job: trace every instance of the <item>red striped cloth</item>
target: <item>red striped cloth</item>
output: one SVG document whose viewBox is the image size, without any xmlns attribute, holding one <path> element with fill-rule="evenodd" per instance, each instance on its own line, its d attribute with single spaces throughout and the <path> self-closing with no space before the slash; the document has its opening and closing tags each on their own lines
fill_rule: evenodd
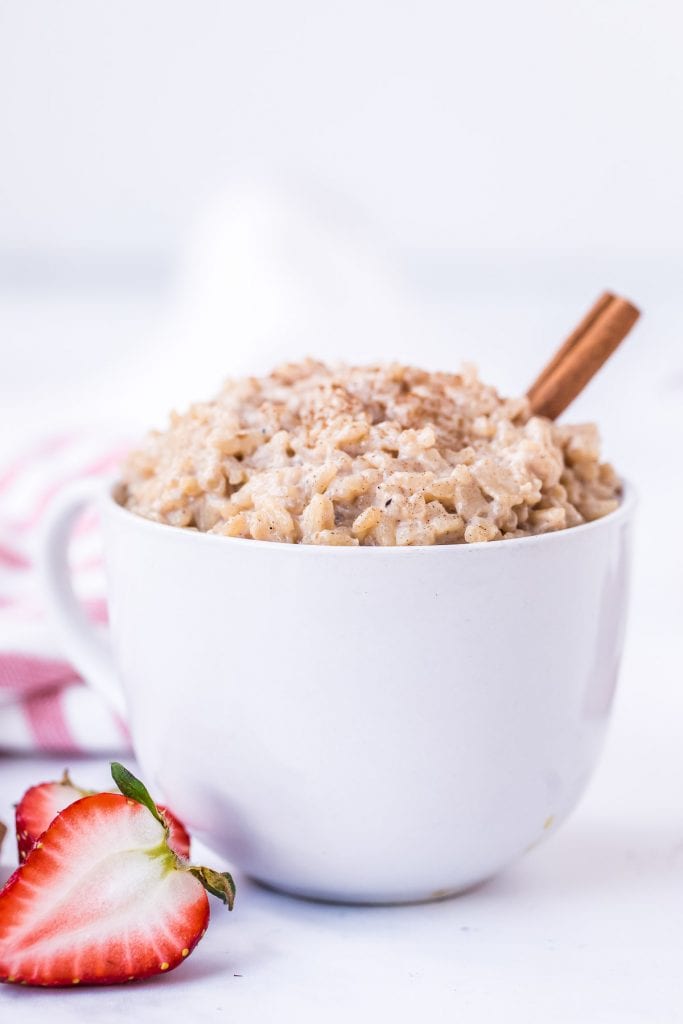
<svg viewBox="0 0 683 1024">
<path fill-rule="evenodd" d="M 63 657 L 45 605 L 36 564 L 42 528 L 51 502 L 67 484 L 84 477 L 109 476 L 116 470 L 127 446 L 80 433 L 65 433 L 42 440 L 0 467 L 0 750 L 62 752 L 66 753 L 119 751 L 129 747 L 126 727 Z M 76 590 L 96 627 L 106 629 L 106 606 L 98 524 L 94 513 L 85 513 L 74 532 L 70 557 Z"/>
</svg>

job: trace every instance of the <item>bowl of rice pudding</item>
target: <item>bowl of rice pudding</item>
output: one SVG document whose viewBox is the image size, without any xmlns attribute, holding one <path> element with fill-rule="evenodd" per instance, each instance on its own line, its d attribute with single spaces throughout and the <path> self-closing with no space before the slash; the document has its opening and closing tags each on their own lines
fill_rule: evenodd
<svg viewBox="0 0 683 1024">
<path fill-rule="evenodd" d="M 290 893 L 329 900 L 378 903 L 429 899 L 464 890 L 494 874 L 556 828 L 576 804 L 596 763 L 615 687 L 623 639 L 633 498 L 611 466 L 601 460 L 596 426 L 559 424 L 531 413 L 527 397 L 503 398 L 470 367 L 458 373 L 434 373 L 403 365 L 331 366 L 311 360 L 282 366 L 266 376 L 229 381 L 214 399 L 192 405 L 133 450 L 113 488 L 78 485 L 54 508 L 45 543 L 45 578 L 68 653 L 88 681 L 128 714 L 136 754 L 147 776 L 194 832 L 249 876 Z M 96 500 L 102 514 L 111 624 L 111 652 L 91 631 L 74 600 L 66 560 L 66 538 L 84 504 Z"/>
</svg>

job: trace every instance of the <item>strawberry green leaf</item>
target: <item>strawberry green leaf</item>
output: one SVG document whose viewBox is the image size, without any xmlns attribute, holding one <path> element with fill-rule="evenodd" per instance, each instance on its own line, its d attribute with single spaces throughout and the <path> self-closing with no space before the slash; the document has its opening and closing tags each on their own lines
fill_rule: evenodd
<svg viewBox="0 0 683 1024">
<path fill-rule="evenodd" d="M 0 821 L 0 849 L 1 849 L 5 837 L 7 833 L 7 828 L 4 823 Z"/>
<path fill-rule="evenodd" d="M 138 779 L 126 768 L 118 762 L 112 762 L 110 767 L 113 780 L 123 795 L 145 806 L 160 823 L 167 829 L 166 823 L 148 791 L 142 782 Z"/>
<path fill-rule="evenodd" d="M 192 867 L 188 870 L 198 879 L 207 891 L 219 899 L 232 911 L 234 904 L 236 887 L 232 876 L 227 872 L 220 873 L 205 867 Z"/>
</svg>

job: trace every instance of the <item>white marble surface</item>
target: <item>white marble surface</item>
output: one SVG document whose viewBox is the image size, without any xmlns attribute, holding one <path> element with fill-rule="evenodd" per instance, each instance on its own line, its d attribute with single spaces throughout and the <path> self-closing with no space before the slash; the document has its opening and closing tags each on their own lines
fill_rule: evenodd
<svg viewBox="0 0 683 1024">
<path fill-rule="evenodd" d="M 668 509 L 683 502 L 679 449 L 683 423 L 679 303 L 657 304 L 653 293 L 651 319 L 577 405 L 576 415 L 600 418 L 611 457 L 641 491 L 632 610 L 626 655 L 612 724 L 600 768 L 580 808 L 557 835 L 493 881 L 464 896 L 438 904 L 384 909 L 314 905 L 264 891 L 239 878 L 238 902 L 232 915 L 216 905 L 210 930 L 192 958 L 172 975 L 131 987 L 50 992 L 0 987 L 0 1020 L 58 1024 L 84 1019 L 103 1024 L 126 1019 L 147 1021 L 317 1022 L 368 1020 L 528 1024 L 656 1024 L 678 1020 L 683 1004 L 681 953 L 683 894 L 683 748 L 680 739 L 683 693 L 681 682 L 681 550 Z M 30 422 L 35 428 L 54 423 L 58 401 L 82 391 L 82 403 L 69 407 L 85 421 L 99 408 L 106 415 L 125 412 L 126 366 L 137 366 L 137 349 L 153 328 L 156 311 L 143 303 L 46 301 L 41 307 L 22 297 L 0 301 L 0 333 L 15 346 L 15 386 L 4 392 L 0 421 L 6 427 L 33 394 Z M 455 362 L 475 337 L 490 339 L 471 348 L 488 371 L 499 361 L 504 380 L 523 385 L 519 359 L 533 371 L 549 346 L 542 338 L 563 332 L 579 299 L 574 291 L 557 302 L 515 301 L 496 313 L 482 293 L 478 305 L 446 307 L 446 320 L 458 341 Z M 30 784 L 61 771 L 63 762 L 0 757 L 0 819 L 10 821 L 13 803 Z M 71 766 L 86 783 L 107 778 L 103 762 Z M 0 856 L 5 876 L 16 861 L 9 841 Z M 446 353 L 431 352 L 428 359 L 446 363 Z M 35 381 L 27 384 L 24 369 L 34 367 Z M 4 447 L 20 440 L 4 431 Z M 98 354 L 90 348 L 93 335 L 101 340 Z M 646 404 L 637 403 L 642 386 Z"/>
</svg>

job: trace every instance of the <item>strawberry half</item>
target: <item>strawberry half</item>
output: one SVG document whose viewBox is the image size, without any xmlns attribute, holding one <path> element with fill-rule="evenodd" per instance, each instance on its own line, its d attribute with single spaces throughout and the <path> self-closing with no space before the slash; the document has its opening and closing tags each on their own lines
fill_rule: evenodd
<svg viewBox="0 0 683 1024">
<path fill-rule="evenodd" d="M 170 848 L 168 826 L 143 784 L 121 765 L 112 763 L 112 774 L 121 792 L 87 795 L 61 810 L 0 893 L 0 980 L 30 985 L 67 986 L 130 981 L 173 970 L 190 954 L 206 930 L 209 918 L 208 890 L 232 909 L 235 889 L 231 875 L 189 865 Z"/>
<path fill-rule="evenodd" d="M 65 770 L 61 781 L 41 783 L 27 790 L 16 807 L 15 818 L 19 862 L 22 863 L 39 838 L 52 822 L 58 813 L 74 802 L 86 796 L 96 795 L 96 791 L 80 788 L 71 781 L 68 771 Z M 190 838 L 184 826 L 169 810 L 160 805 L 159 810 L 162 814 L 169 828 L 169 845 L 180 857 L 190 858 Z"/>
</svg>

